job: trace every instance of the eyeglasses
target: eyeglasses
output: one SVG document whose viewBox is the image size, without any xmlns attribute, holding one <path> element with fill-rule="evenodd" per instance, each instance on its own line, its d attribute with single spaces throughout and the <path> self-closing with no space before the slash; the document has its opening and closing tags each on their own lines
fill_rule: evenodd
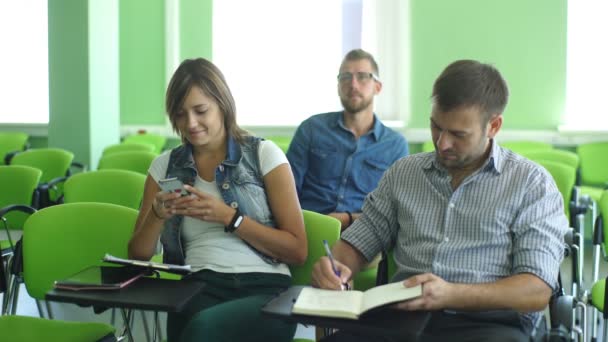
<svg viewBox="0 0 608 342">
<path fill-rule="evenodd" d="M 358 82 L 361 83 L 366 83 L 373 79 L 373 80 L 378 81 L 379 81 L 378 77 L 372 73 L 362 72 L 358 72 L 354 74 L 349 72 L 346 72 L 338 74 L 337 78 L 340 83 L 351 83 L 354 76 Z"/>
</svg>

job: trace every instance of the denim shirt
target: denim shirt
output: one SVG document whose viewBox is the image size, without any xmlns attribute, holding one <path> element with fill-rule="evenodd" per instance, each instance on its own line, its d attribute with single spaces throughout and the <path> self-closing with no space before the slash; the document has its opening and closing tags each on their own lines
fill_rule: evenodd
<svg viewBox="0 0 608 342">
<path fill-rule="evenodd" d="M 241 213 L 262 224 L 271 227 L 276 227 L 269 205 L 259 164 L 258 148 L 261 138 L 247 136 L 242 146 L 230 136 L 227 140 L 227 157 L 215 170 L 215 179 L 224 202 L 233 208 L 238 208 Z M 185 255 L 181 239 L 181 234 L 183 215 L 175 215 L 165 221 L 163 231 L 161 235 L 161 242 L 163 246 L 163 262 L 173 264 L 185 264 Z M 166 177 L 178 177 L 184 184 L 193 185 L 198 172 L 192 154 L 192 145 L 186 144 L 176 148 L 171 151 Z M 278 261 L 264 254 L 245 242 L 251 248 L 266 262 L 273 264 L 278 263 Z"/>
<path fill-rule="evenodd" d="M 293 172 L 300 201 L 302 208 L 322 213 L 339 212 L 360 212 L 366 195 L 375 189 L 384 172 L 397 160 L 408 154 L 408 145 L 403 135 L 387 127 L 374 114 L 374 123 L 371 130 L 357 139 L 344 125 L 343 112 L 334 112 L 311 116 L 299 126 L 289 147 L 287 156 Z"/>
</svg>

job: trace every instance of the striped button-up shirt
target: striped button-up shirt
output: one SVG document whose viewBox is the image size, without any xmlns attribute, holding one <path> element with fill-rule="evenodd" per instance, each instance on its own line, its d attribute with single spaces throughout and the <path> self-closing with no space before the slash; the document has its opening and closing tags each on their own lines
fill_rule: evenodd
<svg viewBox="0 0 608 342">
<path fill-rule="evenodd" d="M 434 152 L 415 154 L 397 161 L 384 175 L 377 188 L 366 198 L 362 216 L 341 236 L 370 260 L 381 251 L 393 249 L 397 269 L 392 281 L 402 280 L 413 275 L 430 272 L 450 282 L 461 283 L 487 283 L 520 273 L 533 273 L 555 290 L 564 248 L 564 236 L 569 224 L 564 213 L 563 200 L 550 174 L 540 166 L 500 146 L 493 140 L 490 156 L 481 168 L 463 180 L 456 189 L 452 189 L 451 178 L 445 168 L 438 163 Z M 524 327 L 531 328 L 540 313 L 522 315 Z"/>
</svg>

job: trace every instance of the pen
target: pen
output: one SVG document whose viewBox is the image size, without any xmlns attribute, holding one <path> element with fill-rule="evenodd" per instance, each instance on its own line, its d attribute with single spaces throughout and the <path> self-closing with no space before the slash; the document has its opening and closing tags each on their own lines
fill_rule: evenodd
<svg viewBox="0 0 608 342">
<path fill-rule="evenodd" d="M 336 276 L 340 277 L 341 273 L 336 267 L 333 256 L 332 254 L 328 243 L 327 240 L 323 240 L 323 242 L 327 257 L 329 258 L 331 266 L 333 271 Z M 347 283 L 343 283 L 342 285 L 341 283 L 342 290 L 348 290 L 349 288 Z"/>
</svg>

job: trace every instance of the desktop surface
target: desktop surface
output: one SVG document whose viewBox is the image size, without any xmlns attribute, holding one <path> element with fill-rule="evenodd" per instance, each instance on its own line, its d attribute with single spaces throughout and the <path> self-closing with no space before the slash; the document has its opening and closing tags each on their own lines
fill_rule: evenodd
<svg viewBox="0 0 608 342">
<path fill-rule="evenodd" d="M 173 280 L 150 278 L 140 278 L 125 288 L 114 290 L 97 290 L 75 291 L 55 289 L 50 290 L 46 295 L 46 300 L 60 302 L 73 303 L 82 306 L 93 306 L 99 308 L 116 308 L 135 309 L 170 312 L 180 312 L 189 301 L 202 290 L 204 284 L 199 282 L 183 280 Z"/>
</svg>

